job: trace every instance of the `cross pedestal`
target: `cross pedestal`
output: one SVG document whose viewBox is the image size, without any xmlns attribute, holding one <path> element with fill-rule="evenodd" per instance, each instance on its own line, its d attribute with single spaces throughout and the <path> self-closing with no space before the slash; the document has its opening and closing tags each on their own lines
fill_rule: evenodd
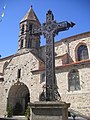
<svg viewBox="0 0 90 120">
<path fill-rule="evenodd" d="M 68 120 L 68 108 L 70 105 L 71 104 L 60 101 L 60 95 L 58 91 L 58 87 L 56 83 L 57 83 L 55 77 L 55 60 L 54 41 L 54 37 L 59 33 L 57 32 L 68 30 L 69 28 L 74 26 L 75 24 L 71 22 L 72 23 L 68 23 L 67 21 L 57 23 L 54 19 L 54 14 L 53 16 L 52 11 L 49 10 L 46 15 L 46 23 L 43 24 L 40 28 L 33 31 L 33 34 L 36 35 L 44 35 L 44 36 L 46 39 L 46 49 L 45 54 L 46 52 L 45 59 L 45 66 L 46 80 L 46 84 L 44 89 L 40 96 L 41 98 L 39 102 L 31 103 L 30 102 L 31 114 L 31 120 Z"/>
<path fill-rule="evenodd" d="M 41 102 L 36 102 L 32 104 L 33 103 L 30 104 L 31 110 L 31 120 L 68 120 L 68 108 L 70 105 L 70 103 L 61 102 L 57 102 L 53 101 L 54 102 L 48 101 L 49 102 L 42 101 L 44 102 L 39 101 Z"/>
</svg>

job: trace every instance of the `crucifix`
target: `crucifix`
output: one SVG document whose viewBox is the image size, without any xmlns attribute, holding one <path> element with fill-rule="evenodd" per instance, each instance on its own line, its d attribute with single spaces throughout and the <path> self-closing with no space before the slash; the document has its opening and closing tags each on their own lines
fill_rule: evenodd
<svg viewBox="0 0 90 120">
<path fill-rule="evenodd" d="M 46 43 L 45 58 L 45 65 L 46 79 L 46 83 L 45 100 L 48 101 L 56 101 L 58 99 L 59 95 L 58 90 L 57 92 L 57 87 L 55 77 L 55 58 L 54 43 L 54 38 L 59 32 L 67 30 L 71 27 L 73 27 L 75 24 L 72 22 L 68 23 L 70 22 L 65 21 L 57 23 L 54 19 L 54 16 L 51 10 L 49 10 L 46 15 L 46 23 L 43 23 L 41 27 L 39 29 L 35 29 L 33 32 L 34 35 L 44 35 L 44 36 L 46 39 Z"/>
</svg>

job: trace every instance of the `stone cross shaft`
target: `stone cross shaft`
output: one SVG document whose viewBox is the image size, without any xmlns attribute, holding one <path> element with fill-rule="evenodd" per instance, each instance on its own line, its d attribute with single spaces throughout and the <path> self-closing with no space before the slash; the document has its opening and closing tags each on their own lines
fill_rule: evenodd
<svg viewBox="0 0 90 120">
<path fill-rule="evenodd" d="M 57 87 L 55 78 L 55 56 L 54 52 L 55 54 L 54 47 L 54 37 L 59 33 L 57 32 L 68 30 L 69 28 L 74 26 L 75 24 L 71 22 L 72 23 L 68 23 L 67 21 L 57 23 L 54 19 L 54 17 L 52 13 L 53 12 L 49 10 L 46 15 L 46 23 L 43 23 L 41 27 L 39 29 L 35 29 L 33 32 L 33 34 L 41 35 L 45 35 L 44 36 L 46 39 L 46 49 L 45 53 L 46 51 L 45 59 L 46 79 L 46 92 L 45 96 L 46 94 L 45 100 L 48 101 L 55 101 L 57 99 L 56 97 L 57 89 L 56 91 Z"/>
</svg>

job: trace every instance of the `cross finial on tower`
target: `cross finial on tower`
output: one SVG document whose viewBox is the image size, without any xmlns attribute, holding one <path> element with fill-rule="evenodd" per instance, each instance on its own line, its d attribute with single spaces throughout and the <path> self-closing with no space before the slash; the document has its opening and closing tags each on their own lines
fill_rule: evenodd
<svg viewBox="0 0 90 120">
<path fill-rule="evenodd" d="M 52 14 L 52 10 L 51 12 L 50 8 L 47 14 Z"/>
</svg>

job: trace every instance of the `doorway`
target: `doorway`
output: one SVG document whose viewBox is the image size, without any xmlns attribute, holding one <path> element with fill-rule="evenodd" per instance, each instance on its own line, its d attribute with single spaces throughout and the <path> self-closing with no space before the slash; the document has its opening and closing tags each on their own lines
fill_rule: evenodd
<svg viewBox="0 0 90 120">
<path fill-rule="evenodd" d="M 8 96 L 7 106 L 10 108 L 12 108 L 13 114 L 14 115 L 24 115 L 29 102 L 30 102 L 30 95 L 28 87 L 23 83 L 22 82 L 18 82 L 14 84 L 10 89 Z"/>
</svg>

